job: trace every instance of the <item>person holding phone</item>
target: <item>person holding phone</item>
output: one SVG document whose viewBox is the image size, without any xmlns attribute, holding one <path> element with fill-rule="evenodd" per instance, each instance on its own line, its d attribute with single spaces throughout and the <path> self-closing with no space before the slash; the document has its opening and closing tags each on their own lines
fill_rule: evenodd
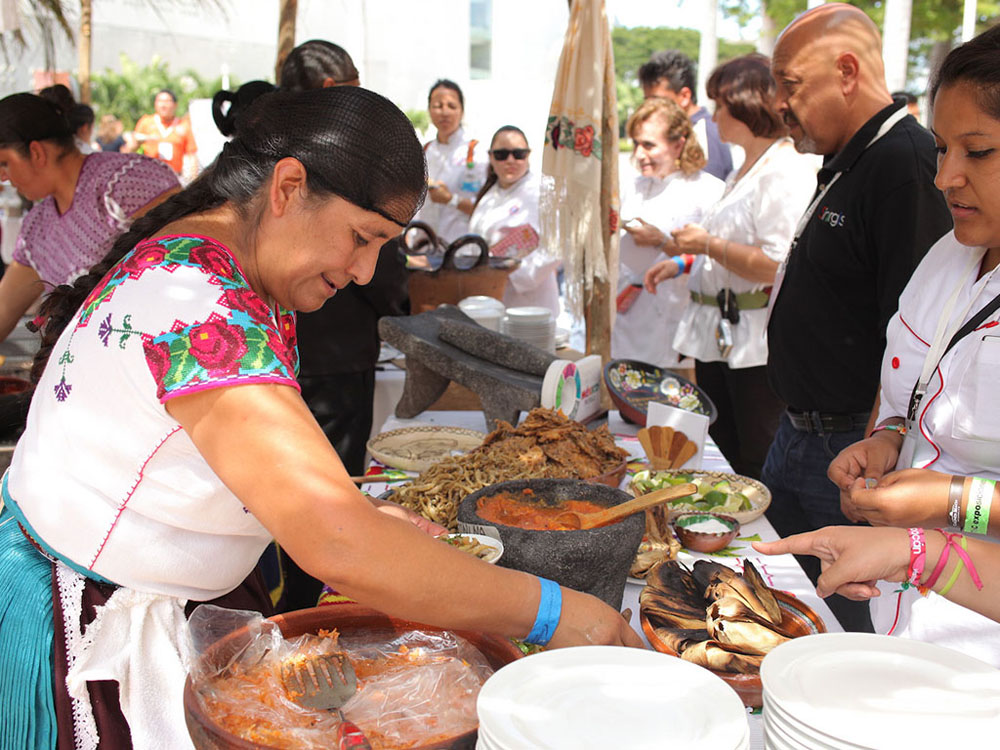
<svg viewBox="0 0 1000 750">
<path fill-rule="evenodd" d="M 428 200 L 414 218 L 430 226 L 445 246 L 469 232 L 469 219 L 473 211 L 476 197 L 486 178 L 487 159 L 478 141 L 467 136 L 462 125 L 464 110 L 464 96 L 459 85 L 449 79 L 440 79 L 432 85 L 428 98 L 428 109 L 431 121 L 437 131 L 436 138 L 424 145 L 428 175 Z"/>
<path fill-rule="evenodd" d="M 654 97 L 646 100 L 628 120 L 627 131 L 633 142 L 633 161 L 638 173 L 621 180 L 621 215 L 623 222 L 621 234 L 618 294 L 618 311 L 612 332 L 611 353 L 614 358 L 634 359 L 665 368 L 693 367 L 673 346 L 674 337 L 688 297 L 685 279 L 664 282 L 656 295 L 641 291 L 646 271 L 663 258 L 671 239 L 671 231 L 702 219 L 708 210 L 722 195 L 725 183 L 702 170 L 707 159 L 694 134 L 691 122 L 680 106 L 670 99 Z"/>
</svg>

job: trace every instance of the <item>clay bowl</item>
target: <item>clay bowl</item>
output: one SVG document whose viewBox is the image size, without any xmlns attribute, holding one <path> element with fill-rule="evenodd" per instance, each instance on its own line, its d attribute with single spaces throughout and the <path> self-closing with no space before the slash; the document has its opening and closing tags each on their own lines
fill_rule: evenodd
<svg viewBox="0 0 1000 750">
<path fill-rule="evenodd" d="M 795 597 L 782 591 L 771 589 L 781 608 L 782 618 L 782 626 L 789 630 L 795 637 L 828 632 L 825 623 L 812 609 Z M 757 708 L 762 707 L 762 682 L 759 674 L 740 674 L 709 670 L 731 686 L 739 695 L 745 706 Z M 657 637 L 655 631 L 644 612 L 640 611 L 640 624 L 650 644 L 655 650 L 678 657 L 678 654 Z"/>
<path fill-rule="evenodd" d="M 585 481 L 602 484 L 614 488 L 619 488 L 627 470 L 627 458 L 605 473 L 592 477 L 588 477 Z"/>
<path fill-rule="evenodd" d="M 648 405 L 652 400 L 679 408 L 684 408 L 677 403 L 676 392 L 680 390 L 695 395 L 700 403 L 697 407 L 687 410 L 708 416 L 710 424 L 715 422 L 718 415 L 717 409 L 707 394 L 694 383 L 672 371 L 641 361 L 623 359 L 610 361 L 604 366 L 603 377 L 613 403 L 625 419 L 640 426 L 646 426 Z"/>
<path fill-rule="evenodd" d="M 740 528 L 739 522 L 731 516 L 715 513 L 698 511 L 681 513 L 674 517 L 671 524 L 675 534 L 683 547 L 689 550 L 709 554 L 716 552 L 728 546 L 738 535 Z M 697 524 L 700 520 L 714 520 L 727 527 L 727 531 L 713 532 L 698 531 L 688 527 L 693 524 Z"/>
<path fill-rule="evenodd" d="M 487 521 L 478 515 L 477 503 L 480 498 L 504 492 L 548 506 L 553 506 L 565 500 L 585 500 L 607 508 L 632 499 L 629 494 L 619 489 L 590 481 L 571 479 L 528 479 L 496 483 L 472 493 L 461 501 L 458 512 L 458 525 L 461 532 L 482 533 L 499 538 L 504 546 L 504 555 L 498 564 L 553 580 L 567 587 L 594 595 L 620 611 L 627 576 L 645 529 L 645 513 L 634 514 L 618 523 L 601 528 L 581 530 L 530 530 Z M 528 488 L 534 493 L 528 497 L 521 493 Z"/>
<path fill-rule="evenodd" d="M 360 631 L 380 631 L 392 635 L 411 630 L 438 631 L 442 629 L 391 617 L 380 612 L 357 604 L 340 604 L 305 609 L 274 616 L 269 620 L 277 624 L 285 638 L 293 638 L 308 633 L 316 633 L 321 629 L 336 629 L 344 635 Z M 218 727 L 202 709 L 189 677 L 185 683 L 183 700 L 186 723 L 196 750 L 281 750 L 275 746 L 266 746 L 246 741 Z M 467 640 L 481 652 L 495 670 L 523 656 L 520 650 L 509 640 L 482 633 L 466 631 L 453 631 Z M 247 629 L 243 628 L 227 635 L 207 650 L 202 658 L 210 659 L 214 664 L 225 664 L 246 645 L 250 637 Z M 414 750 L 473 750 L 477 740 L 477 731 L 471 731 L 440 743 L 420 746 Z"/>
</svg>

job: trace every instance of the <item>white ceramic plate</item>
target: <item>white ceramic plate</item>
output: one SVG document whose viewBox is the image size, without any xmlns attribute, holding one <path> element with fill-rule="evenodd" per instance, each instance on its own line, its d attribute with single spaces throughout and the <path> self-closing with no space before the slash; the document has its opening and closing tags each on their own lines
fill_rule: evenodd
<svg viewBox="0 0 1000 750">
<path fill-rule="evenodd" d="M 690 750 L 735 750 L 745 746 L 749 730 L 746 712 L 737 694 L 718 677 L 695 665 L 654 651 L 602 646 L 591 646 L 553 650 L 533 655 L 504 666 L 486 681 L 478 697 L 477 711 L 489 748 L 573 748 L 577 750 L 621 748 L 635 749 L 674 747 Z"/>
<path fill-rule="evenodd" d="M 763 690 L 770 703 L 799 724 L 833 739 L 832 746 L 883 747 L 928 747 L 940 743 L 952 746 L 959 742 L 1000 735 L 1000 672 L 984 662 L 940 646 L 902 638 L 858 633 L 837 633 L 801 637 L 781 645 L 765 657 L 761 670 Z"/>
<path fill-rule="evenodd" d="M 387 466 L 403 470 L 421 472 L 440 461 L 451 456 L 463 454 L 479 446 L 485 437 L 484 433 L 478 431 L 454 427 L 428 425 L 403 428 L 381 433 L 368 441 L 367 448 L 371 456 Z"/>
<path fill-rule="evenodd" d="M 503 553 L 504 547 L 501 541 L 492 537 L 486 535 L 473 533 L 456 533 L 447 535 L 448 538 L 465 537 L 473 540 L 492 550 L 492 554 L 479 558 L 489 563 L 495 563 L 499 560 Z"/>
<path fill-rule="evenodd" d="M 771 494 L 769 489 L 761 482 L 752 478 L 733 473 L 701 470 L 651 470 L 652 473 L 674 476 L 680 474 L 691 475 L 695 481 L 703 479 L 714 484 L 723 480 L 730 482 L 734 489 L 745 495 L 751 503 L 751 510 L 734 512 L 717 511 L 736 519 L 741 525 L 745 525 L 757 519 L 766 511 L 771 501 Z M 634 485 L 630 484 L 629 488 L 633 495 L 639 494 Z"/>
</svg>

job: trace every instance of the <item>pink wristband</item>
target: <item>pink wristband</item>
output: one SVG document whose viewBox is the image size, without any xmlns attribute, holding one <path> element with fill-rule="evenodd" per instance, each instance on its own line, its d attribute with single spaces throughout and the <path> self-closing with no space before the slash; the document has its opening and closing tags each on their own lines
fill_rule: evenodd
<svg viewBox="0 0 1000 750">
<path fill-rule="evenodd" d="M 910 559 L 908 573 L 908 582 L 910 585 L 917 586 L 924 571 L 926 556 L 926 542 L 923 529 L 914 527 L 908 530 L 910 541 Z"/>
</svg>

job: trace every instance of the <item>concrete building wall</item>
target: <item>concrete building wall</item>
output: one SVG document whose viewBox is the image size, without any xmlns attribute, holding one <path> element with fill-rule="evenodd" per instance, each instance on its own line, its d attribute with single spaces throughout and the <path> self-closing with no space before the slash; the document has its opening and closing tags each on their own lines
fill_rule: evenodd
<svg viewBox="0 0 1000 750">
<path fill-rule="evenodd" d="M 533 148 L 540 149 L 559 55 L 569 14 L 565 0 L 491 0 L 492 53 L 490 77 L 473 79 L 470 68 L 470 0 L 436 0 L 427 3 L 410 0 L 299 0 L 296 43 L 317 37 L 336 42 L 352 53 L 364 85 L 388 97 L 404 110 L 426 108 L 428 89 L 437 78 L 451 78 L 462 87 L 466 97 L 466 129 L 485 142 L 497 127 L 510 123 L 525 129 Z M 139 64 L 147 64 L 156 54 L 176 72 L 190 68 L 212 78 L 227 70 L 242 81 L 258 78 L 273 80 L 278 18 L 278 0 L 222 0 L 216 5 L 198 0 L 94 0 L 92 70 L 119 69 L 122 52 Z M 0 94 L 32 89 L 32 71 L 45 68 L 45 54 L 31 18 L 25 20 L 28 49 L 0 71 Z M 54 59 L 57 68 L 75 73 L 78 63 L 75 46 L 57 32 Z"/>
</svg>

